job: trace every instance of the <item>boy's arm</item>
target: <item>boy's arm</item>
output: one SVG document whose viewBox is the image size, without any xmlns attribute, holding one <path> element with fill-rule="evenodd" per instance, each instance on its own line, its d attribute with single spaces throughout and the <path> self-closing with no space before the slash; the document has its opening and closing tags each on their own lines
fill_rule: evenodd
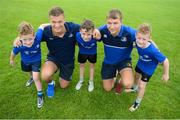
<svg viewBox="0 0 180 120">
<path fill-rule="evenodd" d="M 14 60 L 16 55 L 12 52 L 14 51 L 11 51 L 10 60 L 10 65 L 13 66 L 14 64 Z"/>
<path fill-rule="evenodd" d="M 166 83 L 168 81 L 169 77 L 169 60 L 166 58 L 163 63 L 163 74 L 162 78 Z"/>
</svg>

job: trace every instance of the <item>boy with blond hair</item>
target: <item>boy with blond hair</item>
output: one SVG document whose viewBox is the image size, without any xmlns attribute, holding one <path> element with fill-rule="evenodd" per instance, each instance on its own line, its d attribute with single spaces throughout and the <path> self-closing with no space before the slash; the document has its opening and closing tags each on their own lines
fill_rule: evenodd
<svg viewBox="0 0 180 120">
<path fill-rule="evenodd" d="M 131 111 L 135 111 L 139 106 L 144 95 L 146 86 L 149 80 L 153 74 L 158 64 L 161 63 L 163 64 L 163 74 L 162 79 L 166 82 L 168 81 L 169 77 L 169 62 L 166 56 L 163 55 L 155 45 L 151 42 L 149 41 L 153 41 L 151 39 L 151 30 L 150 25 L 146 24 L 141 24 L 138 29 L 136 35 L 136 47 L 138 51 L 139 57 L 135 70 L 135 79 L 134 88 L 133 86 L 134 91 L 138 91 L 138 94 L 136 99 L 134 103 L 129 109 Z"/>
<path fill-rule="evenodd" d="M 24 21 L 20 23 L 20 24 L 18 27 L 18 31 L 19 33 L 17 39 L 19 39 L 22 43 L 22 45 L 18 47 L 14 47 L 11 53 L 10 58 L 10 64 L 13 65 L 14 65 L 15 60 L 15 56 L 20 52 L 21 56 L 21 67 L 22 71 L 27 72 L 29 72 L 30 76 L 30 81 L 29 79 L 26 83 L 26 86 L 30 86 L 33 82 L 34 81 L 36 86 L 37 92 L 37 107 L 40 108 L 43 106 L 43 98 L 42 85 L 40 79 L 40 75 L 41 59 L 41 55 L 40 42 L 41 42 L 44 25 L 41 25 L 35 35 L 33 27 L 30 23 Z"/>
</svg>

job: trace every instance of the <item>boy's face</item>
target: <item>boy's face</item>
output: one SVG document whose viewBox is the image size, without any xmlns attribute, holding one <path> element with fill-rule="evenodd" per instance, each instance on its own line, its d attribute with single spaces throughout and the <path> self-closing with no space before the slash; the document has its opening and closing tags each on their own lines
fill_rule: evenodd
<svg viewBox="0 0 180 120">
<path fill-rule="evenodd" d="M 136 42 L 138 46 L 142 48 L 146 48 L 148 44 L 148 42 L 150 39 L 150 34 L 145 34 L 137 33 L 136 36 Z"/>
<path fill-rule="evenodd" d="M 113 36 L 117 36 L 120 31 L 121 24 L 121 20 L 120 19 L 116 19 L 108 18 L 107 21 L 107 27 L 110 32 Z"/>
<path fill-rule="evenodd" d="M 33 32 L 32 34 L 24 35 L 20 35 L 20 40 L 22 41 L 23 45 L 23 46 L 30 47 L 33 45 L 34 41 L 35 38 Z"/>
<path fill-rule="evenodd" d="M 52 27 L 52 31 L 56 33 L 63 33 L 64 31 L 64 29 L 65 25 L 64 27 L 65 20 L 64 19 L 64 15 L 62 14 L 63 15 L 55 16 L 50 16 L 49 19 L 50 17 L 50 22 Z"/>
<path fill-rule="evenodd" d="M 88 30 L 84 29 L 81 29 L 80 31 L 81 37 L 82 37 L 84 41 L 90 41 L 92 39 L 93 31 L 93 30 L 86 31 Z"/>
</svg>

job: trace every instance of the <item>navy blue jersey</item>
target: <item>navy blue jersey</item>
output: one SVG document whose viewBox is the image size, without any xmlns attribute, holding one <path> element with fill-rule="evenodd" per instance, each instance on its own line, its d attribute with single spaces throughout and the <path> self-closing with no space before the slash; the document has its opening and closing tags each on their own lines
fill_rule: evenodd
<svg viewBox="0 0 180 120">
<path fill-rule="evenodd" d="M 115 64 L 124 60 L 130 60 L 131 58 L 131 54 L 133 47 L 133 43 L 135 40 L 135 36 L 136 30 L 127 26 L 122 25 L 120 29 L 120 31 L 118 35 L 114 37 L 114 35 L 113 37 L 107 27 L 107 25 L 106 25 L 99 28 L 100 31 L 102 36 L 101 39 L 103 41 L 104 45 L 104 51 L 105 55 L 104 62 L 108 64 Z"/>
<path fill-rule="evenodd" d="M 41 60 L 41 51 L 40 44 L 42 37 L 43 31 L 42 29 L 38 29 L 38 32 L 37 30 L 33 45 L 30 47 L 23 46 L 23 45 L 19 47 L 14 47 L 13 50 L 14 55 L 17 55 L 20 51 L 21 56 L 21 60 L 25 63 L 29 63 L 39 61 Z"/>
<path fill-rule="evenodd" d="M 67 64 L 74 62 L 75 45 L 76 41 L 75 36 L 76 38 L 76 34 L 79 30 L 80 26 L 71 22 L 66 22 L 65 24 L 66 32 L 63 37 L 54 36 L 52 32 L 52 27 L 50 26 L 45 27 L 44 29 L 43 36 L 43 40 L 41 41 L 45 41 L 48 49 L 49 51 L 48 56 L 50 56 L 55 59 L 60 63 Z"/>
<path fill-rule="evenodd" d="M 162 63 L 166 58 L 159 50 L 160 49 L 156 48 L 152 43 L 146 48 L 141 48 L 137 46 L 139 45 L 136 45 L 138 51 L 139 57 L 137 64 L 137 65 L 139 68 L 140 69 L 145 73 L 149 75 L 152 75 L 154 72 L 158 64 L 158 63 Z"/>
<path fill-rule="evenodd" d="M 97 52 L 97 43 L 95 42 L 98 42 L 94 39 L 90 39 L 92 40 L 86 42 L 86 40 L 85 42 L 81 36 L 80 32 L 79 31 L 76 35 L 76 39 L 79 47 L 79 53 L 82 54 L 89 54 L 90 55 L 98 53 Z"/>
</svg>

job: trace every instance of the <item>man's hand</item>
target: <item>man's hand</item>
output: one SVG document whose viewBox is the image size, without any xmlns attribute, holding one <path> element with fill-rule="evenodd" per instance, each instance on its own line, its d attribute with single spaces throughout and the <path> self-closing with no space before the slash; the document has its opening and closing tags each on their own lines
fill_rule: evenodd
<svg viewBox="0 0 180 120">
<path fill-rule="evenodd" d="M 21 42 L 19 37 L 18 37 L 14 40 L 13 45 L 14 47 L 18 47 L 22 46 L 22 42 Z"/>
</svg>

